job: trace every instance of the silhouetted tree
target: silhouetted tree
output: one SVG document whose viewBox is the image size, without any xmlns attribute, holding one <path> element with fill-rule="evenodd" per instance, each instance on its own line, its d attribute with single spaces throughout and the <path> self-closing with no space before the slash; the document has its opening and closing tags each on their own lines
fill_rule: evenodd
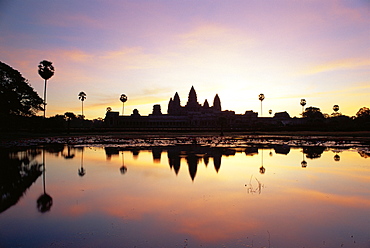
<svg viewBox="0 0 370 248">
<path fill-rule="evenodd" d="M 45 119 L 46 107 L 46 92 L 47 80 L 51 78 L 54 74 L 54 68 L 52 64 L 52 62 L 46 60 L 42 60 L 38 66 L 39 69 L 38 70 L 39 75 L 45 80 L 44 87 L 44 117 Z"/>
<path fill-rule="evenodd" d="M 356 117 L 355 122 L 358 128 L 366 130 L 370 130 L 370 109 L 366 107 L 362 107 L 356 114 Z"/>
<path fill-rule="evenodd" d="M 259 99 L 261 102 L 261 118 L 262 116 L 262 102 L 265 98 L 264 94 L 260 93 L 262 94 L 259 94 Z"/>
<path fill-rule="evenodd" d="M 122 116 L 124 113 L 124 104 L 127 100 L 128 99 L 126 95 L 125 94 L 121 94 L 120 99 L 120 100 L 123 104 L 122 112 Z"/>
<path fill-rule="evenodd" d="M 82 119 L 84 119 L 83 107 L 83 103 L 86 98 L 86 93 L 82 91 L 78 94 L 79 100 L 81 100 L 82 104 Z"/>
<path fill-rule="evenodd" d="M 321 108 L 313 107 L 312 106 L 307 108 L 306 108 L 304 112 L 303 113 L 303 117 L 311 119 L 324 119 L 324 116 L 320 109 Z"/>
<path fill-rule="evenodd" d="M 70 128 L 70 122 L 71 120 L 76 118 L 76 115 L 74 113 L 70 112 L 66 112 L 64 115 L 67 120 L 67 124 L 68 132 L 69 134 Z"/>
<path fill-rule="evenodd" d="M 43 101 L 34 90 L 28 83 L 27 79 L 22 76 L 20 72 L 14 69 L 8 65 L 0 61 L 0 114 L 11 115 L 34 116 L 39 110 L 43 110 L 42 105 Z"/>
<path fill-rule="evenodd" d="M 356 114 L 356 118 L 363 118 L 368 119 L 370 116 L 370 109 L 366 107 L 361 107 L 363 108 L 360 108 L 358 112 Z"/>
</svg>

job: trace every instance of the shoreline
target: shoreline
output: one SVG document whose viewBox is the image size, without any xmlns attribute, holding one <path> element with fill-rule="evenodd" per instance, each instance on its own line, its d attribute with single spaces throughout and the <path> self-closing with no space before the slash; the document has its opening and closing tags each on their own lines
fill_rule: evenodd
<svg viewBox="0 0 370 248">
<path fill-rule="evenodd" d="M 222 135 L 218 132 L 132 132 L 77 132 L 68 134 L 64 133 L 10 133 L 0 133 L 0 148 L 5 148 L 23 146 L 31 146 L 47 144 L 71 144 L 75 143 L 82 144 L 88 144 L 94 139 L 93 143 L 98 143 L 99 141 L 106 142 L 109 140 L 115 140 L 108 143 L 120 142 L 125 140 L 136 139 L 160 139 L 183 138 L 193 139 L 203 137 L 218 137 L 225 140 L 246 139 L 269 139 L 285 141 L 292 140 L 323 141 L 338 141 L 348 142 L 355 141 L 370 146 L 370 131 L 357 131 L 339 132 L 317 131 L 283 131 L 279 132 L 273 131 L 271 132 L 226 132 Z"/>
</svg>

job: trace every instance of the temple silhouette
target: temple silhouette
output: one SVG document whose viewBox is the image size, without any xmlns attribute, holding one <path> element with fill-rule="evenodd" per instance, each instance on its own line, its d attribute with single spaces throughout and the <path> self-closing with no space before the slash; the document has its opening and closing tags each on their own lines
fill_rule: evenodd
<svg viewBox="0 0 370 248">
<path fill-rule="evenodd" d="M 154 105 L 152 113 L 147 116 L 141 116 L 138 110 L 134 109 L 132 114 L 127 116 L 121 115 L 116 111 L 107 111 L 105 119 L 105 125 L 109 128 L 117 128 L 127 130 L 135 130 L 139 131 L 158 130 L 178 131 L 185 130 L 215 131 L 224 130 L 246 130 L 262 126 L 270 125 L 275 127 L 289 125 L 301 119 L 291 118 L 287 112 L 278 112 L 272 117 L 258 117 L 258 113 L 248 109 L 244 114 L 237 114 L 233 111 L 227 110 L 222 110 L 220 97 L 216 94 L 213 100 L 212 106 L 210 106 L 207 99 L 201 105 L 197 99 L 197 93 L 192 85 L 189 93 L 186 105 L 182 107 L 180 97 L 176 91 L 174 97 L 169 99 L 167 114 L 163 114 L 159 104 Z"/>
</svg>

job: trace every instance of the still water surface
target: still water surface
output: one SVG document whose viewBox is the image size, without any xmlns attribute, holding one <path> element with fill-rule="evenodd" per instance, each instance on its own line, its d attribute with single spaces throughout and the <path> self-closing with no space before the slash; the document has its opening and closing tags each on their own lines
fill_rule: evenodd
<svg viewBox="0 0 370 248">
<path fill-rule="evenodd" d="M 68 146 L 31 148 L 15 151 L 2 150 L 1 159 L 8 165 L 6 173 L 12 176 L 12 180 L 30 178 L 29 186 L 9 186 L 4 178 L 0 217 L 0 247 L 285 247 L 370 247 L 370 157 L 356 148 L 340 149 L 327 149 L 320 147 L 279 147 L 215 148 L 195 145 L 141 148 Z M 19 172 L 8 172 L 13 166 L 23 169 Z M 4 197 L 4 191 L 10 193 Z M 45 164 L 45 172 L 41 164 Z"/>
</svg>

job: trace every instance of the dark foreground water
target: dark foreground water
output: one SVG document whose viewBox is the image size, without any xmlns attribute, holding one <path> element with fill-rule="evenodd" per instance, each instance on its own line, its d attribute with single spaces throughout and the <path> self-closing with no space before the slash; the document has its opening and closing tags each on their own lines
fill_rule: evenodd
<svg viewBox="0 0 370 248">
<path fill-rule="evenodd" d="M 155 146 L 120 144 L 86 146 L 58 145 L 15 150 L 2 149 L 0 156 L 1 203 L 0 208 L 0 247 L 280 247 L 284 248 L 311 247 L 370 247 L 370 157 L 366 147 L 359 147 L 291 146 L 267 143 L 256 145 L 233 146 L 233 144 L 215 145 L 184 144 Z"/>
</svg>

